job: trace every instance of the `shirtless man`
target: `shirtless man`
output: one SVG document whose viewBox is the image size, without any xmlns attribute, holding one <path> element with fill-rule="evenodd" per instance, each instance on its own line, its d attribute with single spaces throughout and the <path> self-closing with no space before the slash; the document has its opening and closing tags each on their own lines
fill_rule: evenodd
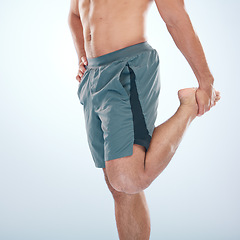
<svg viewBox="0 0 240 240">
<path fill-rule="evenodd" d="M 83 104 L 89 145 L 96 167 L 102 168 L 107 185 L 113 196 L 115 204 L 115 214 L 119 238 L 123 240 L 145 240 L 150 238 L 150 220 L 148 208 L 143 190 L 147 188 L 169 163 L 177 148 L 187 127 L 196 116 L 201 116 L 212 108 L 220 98 L 220 93 L 213 88 L 214 79 L 210 71 L 200 42 L 193 28 L 185 8 L 183 0 L 154 0 L 159 12 L 177 46 L 191 66 L 199 84 L 198 89 L 190 88 L 178 91 L 180 105 L 175 114 L 168 120 L 159 126 L 152 128 L 156 117 L 156 111 L 159 91 L 158 74 L 158 68 L 159 60 L 157 52 L 146 41 L 144 25 L 146 13 L 152 1 L 146 0 L 71 0 L 71 4 L 68 21 L 79 61 L 79 68 L 76 78 L 79 82 L 78 94 L 81 104 Z M 147 138 L 138 140 L 134 139 L 139 135 Z M 127 144 L 119 150 L 125 140 Z M 155 86 L 149 87 L 149 83 Z M 113 141 L 116 145 L 111 145 Z M 146 135 L 141 134 L 145 131 Z"/>
</svg>

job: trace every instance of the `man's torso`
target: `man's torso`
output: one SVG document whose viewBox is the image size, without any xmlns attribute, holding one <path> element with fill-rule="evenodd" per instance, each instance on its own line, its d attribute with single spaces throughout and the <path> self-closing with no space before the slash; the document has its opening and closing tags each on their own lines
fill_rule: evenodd
<svg viewBox="0 0 240 240">
<path fill-rule="evenodd" d="M 87 57 L 88 58 L 94 58 L 117 50 L 129 46 L 146 41 L 144 27 L 146 14 L 151 2 L 152 1 L 146 0 L 79 0 L 79 13 L 83 27 L 84 45 Z"/>
</svg>

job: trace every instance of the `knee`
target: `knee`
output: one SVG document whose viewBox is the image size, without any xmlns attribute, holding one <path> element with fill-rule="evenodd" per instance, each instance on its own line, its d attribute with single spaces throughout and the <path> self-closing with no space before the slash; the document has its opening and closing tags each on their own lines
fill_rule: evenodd
<svg viewBox="0 0 240 240">
<path fill-rule="evenodd" d="M 124 181 L 117 179 L 116 179 L 112 181 L 111 184 L 116 191 L 127 194 L 133 194 L 137 193 L 139 189 L 137 188 L 136 184 L 133 183 L 129 181 Z"/>
<path fill-rule="evenodd" d="M 147 184 L 144 182 L 138 177 L 133 178 L 133 177 L 125 175 L 122 175 L 118 177 L 113 177 L 109 179 L 111 185 L 118 193 L 120 192 L 128 194 L 134 194 L 138 193 L 143 190 L 147 187 Z M 120 195 L 119 193 L 118 195 Z"/>
</svg>

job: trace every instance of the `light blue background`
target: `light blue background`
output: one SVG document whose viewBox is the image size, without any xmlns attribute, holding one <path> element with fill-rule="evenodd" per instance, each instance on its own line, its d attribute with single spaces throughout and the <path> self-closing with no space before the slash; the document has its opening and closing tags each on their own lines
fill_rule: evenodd
<svg viewBox="0 0 240 240">
<path fill-rule="evenodd" d="M 77 58 L 67 21 L 70 1 L 36 1 L 22 0 L 1 1 L 0 10 L 0 114 L 0 240 L 62 240 L 95 239 L 113 240 L 118 238 L 114 215 L 114 203 L 105 183 L 102 170 L 95 168 L 87 143 L 84 121 L 83 109 L 77 97 L 78 82 L 74 79 L 77 73 Z M 222 99 L 211 111 L 194 121 L 186 133 L 180 146 L 169 165 L 145 192 L 150 211 L 152 228 L 151 239 L 178 240 L 240 240 L 240 211 L 239 176 L 240 164 L 238 152 L 239 148 L 239 92 L 240 86 L 239 79 L 240 5 L 239 1 L 208 0 L 196 1 L 186 0 L 186 8 L 202 44 L 212 73 L 215 78 L 215 88 L 221 91 Z M 153 2 L 146 24 L 148 41 L 159 53 L 161 64 L 161 92 L 156 126 L 173 115 L 178 106 L 177 90 L 186 87 L 197 86 L 196 78 L 184 57 L 174 43 Z"/>
</svg>

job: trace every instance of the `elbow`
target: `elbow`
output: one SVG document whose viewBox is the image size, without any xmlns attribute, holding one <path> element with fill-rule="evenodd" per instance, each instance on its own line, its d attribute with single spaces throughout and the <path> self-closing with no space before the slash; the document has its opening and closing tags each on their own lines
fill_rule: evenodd
<svg viewBox="0 0 240 240">
<path fill-rule="evenodd" d="M 72 12 L 69 12 L 67 20 L 69 26 L 73 25 L 76 21 L 76 20 L 80 20 L 80 16 L 78 16 Z"/>
</svg>

